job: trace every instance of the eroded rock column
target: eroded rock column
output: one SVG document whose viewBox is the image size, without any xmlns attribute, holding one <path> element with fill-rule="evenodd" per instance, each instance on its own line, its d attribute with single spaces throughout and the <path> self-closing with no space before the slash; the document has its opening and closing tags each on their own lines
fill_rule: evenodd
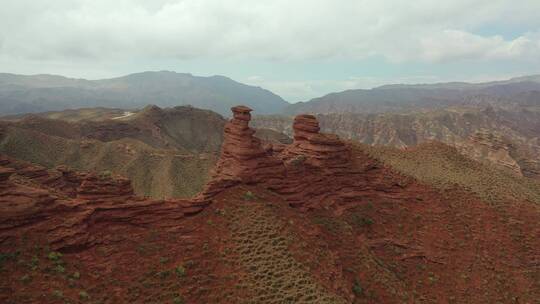
<svg viewBox="0 0 540 304">
<path fill-rule="evenodd" d="M 203 198 L 208 198 L 230 186 L 239 183 L 249 184 L 254 183 L 264 182 L 271 188 L 273 184 L 280 184 L 285 174 L 285 168 L 281 160 L 274 156 L 268 149 L 264 149 L 259 139 L 253 136 L 255 131 L 248 126 L 251 119 L 251 108 L 244 106 L 237 106 L 230 109 L 233 111 L 233 118 L 225 125 L 224 132 L 224 141 L 222 147 L 220 159 L 216 165 L 211 181 L 203 192 Z"/>
<path fill-rule="evenodd" d="M 294 141 L 287 151 L 289 155 L 295 155 L 304 156 L 306 164 L 327 169 L 329 169 L 348 166 L 351 157 L 350 150 L 344 142 L 340 140 L 337 135 L 319 133 L 320 128 L 316 117 L 312 115 L 304 114 L 295 117 L 293 125 L 294 135 Z"/>
</svg>

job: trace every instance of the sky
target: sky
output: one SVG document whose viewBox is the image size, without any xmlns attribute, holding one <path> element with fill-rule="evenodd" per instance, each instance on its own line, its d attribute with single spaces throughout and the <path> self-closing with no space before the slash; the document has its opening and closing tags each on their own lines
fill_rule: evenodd
<svg viewBox="0 0 540 304">
<path fill-rule="evenodd" d="M 223 75 L 244 83 L 269 89 L 290 102 L 304 101 L 333 92 L 393 83 L 429 83 L 451 81 L 479 82 L 540 73 L 540 0 L 286 0 L 6 0 L 0 0 L 0 72 L 23 74 L 57 74 L 71 77 L 92 79 L 109 78 L 150 70 L 166 70 L 190 73 L 201 76 Z"/>
</svg>

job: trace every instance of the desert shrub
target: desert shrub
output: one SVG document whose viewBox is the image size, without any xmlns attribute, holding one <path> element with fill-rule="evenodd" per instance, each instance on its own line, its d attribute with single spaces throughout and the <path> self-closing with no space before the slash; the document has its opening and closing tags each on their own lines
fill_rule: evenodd
<svg viewBox="0 0 540 304">
<path fill-rule="evenodd" d="M 24 275 L 20 278 L 21 279 L 19 280 L 25 284 L 26 284 L 30 282 L 31 282 L 32 279 L 30 275 L 26 274 Z"/>
<path fill-rule="evenodd" d="M 177 296 L 173 298 L 173 304 L 184 304 L 185 302 L 182 296 Z"/>
<path fill-rule="evenodd" d="M 64 296 L 62 291 L 58 290 L 54 290 L 52 293 L 55 298 L 60 299 L 64 297 L 62 296 Z"/>
<path fill-rule="evenodd" d="M 79 298 L 82 300 L 88 300 L 90 298 L 89 294 L 85 291 L 80 291 L 79 294 Z"/>
<path fill-rule="evenodd" d="M 184 277 L 186 276 L 186 272 L 185 268 L 181 265 L 180 265 L 175 268 L 175 274 L 179 277 Z"/>
<path fill-rule="evenodd" d="M 371 227 L 374 223 L 374 222 L 371 218 L 367 217 L 357 214 L 353 214 L 351 217 L 351 223 L 355 226 L 359 228 L 367 227 Z"/>
<path fill-rule="evenodd" d="M 362 296 L 364 291 L 363 292 L 363 288 L 362 288 L 359 280 L 357 279 L 356 278 L 352 288 L 353 293 L 357 296 Z"/>
<path fill-rule="evenodd" d="M 250 191 L 246 191 L 243 195 L 243 199 L 247 201 L 252 201 L 256 199 L 256 196 Z"/>
<path fill-rule="evenodd" d="M 54 252 L 49 252 L 48 256 L 47 254 L 48 259 L 55 262 L 60 261 L 63 255 L 59 252 L 56 252 L 52 251 Z"/>
<path fill-rule="evenodd" d="M 64 273 L 65 271 L 65 267 L 59 264 L 55 266 L 54 270 L 58 273 Z"/>
<path fill-rule="evenodd" d="M 165 279 L 170 276 L 171 272 L 172 271 L 166 270 L 165 271 L 161 271 L 156 274 L 160 279 Z"/>
<path fill-rule="evenodd" d="M 106 170 L 102 171 L 99 175 L 99 177 L 102 179 L 110 179 L 112 176 L 113 175 L 111 171 L 109 170 Z"/>
</svg>

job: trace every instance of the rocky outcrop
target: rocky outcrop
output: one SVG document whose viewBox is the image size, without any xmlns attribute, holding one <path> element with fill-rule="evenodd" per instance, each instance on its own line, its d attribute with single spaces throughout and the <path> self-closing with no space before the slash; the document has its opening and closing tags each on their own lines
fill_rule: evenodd
<svg viewBox="0 0 540 304">
<path fill-rule="evenodd" d="M 203 210 L 208 202 L 196 202 L 188 200 L 152 200 L 135 196 L 128 179 L 115 176 L 96 175 L 92 173 L 74 171 L 62 166 L 52 170 L 46 170 L 41 167 L 0 156 L 0 243 L 6 240 L 19 238 L 24 234 L 44 234 L 43 237 L 54 250 L 74 251 L 81 250 L 107 241 L 107 236 L 95 232 L 100 225 L 134 225 L 138 227 L 144 227 L 148 225 L 170 227 L 175 227 L 180 219 L 197 213 Z"/>
<path fill-rule="evenodd" d="M 2 167 L 1 169 L 0 167 L 0 183 L 3 183 L 3 185 L 6 185 L 6 182 L 9 180 L 10 176 L 14 174 L 15 172 L 15 170 L 10 168 L 6 168 Z"/>
<path fill-rule="evenodd" d="M 88 200 L 93 200 L 108 199 L 121 200 L 134 196 L 133 188 L 131 187 L 131 183 L 129 179 L 119 177 L 115 178 L 99 176 L 92 174 L 86 174 L 80 185 L 77 189 L 77 198 Z"/>
<path fill-rule="evenodd" d="M 224 126 L 224 141 L 222 146 L 220 158 L 214 170 L 212 179 L 203 192 L 202 199 L 206 199 L 228 187 L 240 183 L 250 184 L 264 182 L 270 184 L 277 184 L 281 183 L 285 173 L 285 168 L 281 160 L 273 155 L 272 145 L 268 145 L 264 149 L 260 139 L 254 136 L 255 130 L 249 127 L 249 122 L 251 119 L 251 109 L 245 106 L 236 106 L 231 109 L 233 113 L 233 118 Z"/>
<path fill-rule="evenodd" d="M 337 168 L 342 168 L 348 166 L 351 160 L 350 149 L 337 135 L 319 133 L 319 124 L 315 116 L 311 115 L 299 115 L 295 117 L 293 125 L 294 135 L 294 141 L 292 145 L 286 149 L 285 153 L 288 157 L 305 156 L 307 164 L 327 170 L 331 170 Z"/>
<path fill-rule="evenodd" d="M 511 152 L 514 148 L 511 143 L 498 133 L 492 132 L 485 129 L 482 129 L 477 131 L 468 138 L 468 140 L 456 145 L 459 151 L 463 154 L 475 160 L 491 163 L 499 167 L 519 176 L 522 176 L 522 171 L 520 166 L 516 160 L 512 157 Z"/>
<path fill-rule="evenodd" d="M 256 184 L 280 194 L 288 201 L 291 206 L 307 209 L 333 206 L 339 209 L 363 195 L 370 189 L 367 185 L 364 172 L 377 167 L 374 161 L 367 158 L 361 160 L 352 158 L 351 147 L 336 135 L 320 133 L 317 118 L 311 115 L 298 115 L 293 123 L 294 139 L 293 144 L 268 144 L 263 147 L 260 140 L 253 136 L 254 131 L 249 126 L 251 108 L 238 106 L 231 109 L 234 115 L 225 128 L 225 139 L 221 154 L 212 179 L 199 199 L 210 200 L 213 196 L 227 188 L 239 184 Z M 381 181 L 387 191 L 392 191 L 393 185 Z"/>
</svg>

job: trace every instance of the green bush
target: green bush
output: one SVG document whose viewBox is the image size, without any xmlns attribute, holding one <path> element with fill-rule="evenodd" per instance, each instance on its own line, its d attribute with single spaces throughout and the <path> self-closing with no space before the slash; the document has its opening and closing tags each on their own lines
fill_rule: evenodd
<svg viewBox="0 0 540 304">
<path fill-rule="evenodd" d="M 352 288 L 353 293 L 357 296 L 362 296 L 364 291 L 363 292 L 363 288 L 362 288 L 359 280 L 357 279 L 356 278 Z"/>
<path fill-rule="evenodd" d="M 80 291 L 79 294 L 79 298 L 82 300 L 88 300 L 90 298 L 89 294 L 85 291 Z"/>
<path fill-rule="evenodd" d="M 256 199 L 256 196 L 250 191 L 246 191 L 248 192 L 245 192 L 243 196 L 244 200 L 248 201 L 252 201 Z"/>
<path fill-rule="evenodd" d="M 174 297 L 173 300 L 173 304 L 183 304 L 185 303 L 183 298 L 180 296 L 176 296 L 178 297 Z"/>
<path fill-rule="evenodd" d="M 52 293 L 55 298 L 60 299 L 64 297 L 62 296 L 64 296 L 62 291 L 58 290 L 54 290 L 53 293 Z"/>
<path fill-rule="evenodd" d="M 185 277 L 186 275 L 186 271 L 184 267 L 180 265 L 175 268 L 175 272 L 178 277 Z"/>
<path fill-rule="evenodd" d="M 351 216 L 352 224 L 355 226 L 360 228 L 367 227 L 371 227 L 374 223 L 374 222 L 371 218 L 359 215 L 360 214 L 354 214 Z"/>
<path fill-rule="evenodd" d="M 63 256 L 62 253 L 58 252 L 53 252 L 55 251 L 51 252 L 47 256 L 49 260 L 54 261 L 59 261 L 62 257 Z"/>
</svg>

